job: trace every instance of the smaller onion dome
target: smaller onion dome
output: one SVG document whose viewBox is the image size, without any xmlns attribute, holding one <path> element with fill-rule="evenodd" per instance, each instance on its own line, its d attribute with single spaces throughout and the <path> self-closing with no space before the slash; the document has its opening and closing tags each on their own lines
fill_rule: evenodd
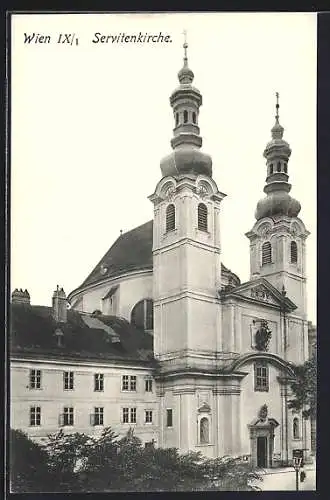
<svg viewBox="0 0 330 500">
<path fill-rule="evenodd" d="M 162 159 L 160 164 L 162 175 L 163 177 L 189 173 L 203 174 L 212 177 L 212 160 L 210 156 L 197 149 L 190 147 L 183 147 L 175 150 L 166 157 Z"/>
<path fill-rule="evenodd" d="M 291 149 L 289 145 L 283 138 L 284 129 L 279 122 L 279 94 L 276 92 L 276 110 L 275 123 L 271 131 L 272 137 L 271 141 L 267 144 L 263 155 L 266 159 L 267 163 L 267 173 L 266 184 L 263 191 L 268 195 L 258 202 L 255 214 L 255 218 L 259 220 L 265 217 L 283 216 L 292 217 L 297 217 L 301 209 L 300 203 L 289 195 L 291 189 L 291 185 L 288 181 L 289 177 L 288 172 L 288 163 L 291 153 Z"/>
</svg>

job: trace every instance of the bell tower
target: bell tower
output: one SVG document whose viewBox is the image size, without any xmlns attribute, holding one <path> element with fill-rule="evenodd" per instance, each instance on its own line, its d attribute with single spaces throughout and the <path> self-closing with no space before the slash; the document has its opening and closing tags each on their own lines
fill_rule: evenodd
<svg viewBox="0 0 330 500">
<path fill-rule="evenodd" d="M 220 308 L 217 291 L 220 287 L 221 264 L 220 257 L 220 204 L 225 195 L 220 193 L 212 176 L 212 158 L 201 151 L 202 139 L 198 125 L 199 109 L 202 103 L 202 97 L 198 89 L 192 86 L 194 75 L 188 65 L 187 50 L 188 44 L 184 42 L 184 64 L 178 75 L 180 86 L 175 89 L 170 98 L 174 121 L 174 135 L 171 141 L 173 152 L 161 161 L 162 178 L 159 182 L 154 193 L 148 198 L 154 203 L 154 230 L 153 239 L 154 283 L 154 345 L 155 355 L 160 361 L 171 360 L 171 366 L 184 367 L 211 364 L 216 352 L 221 349 L 221 327 Z"/>
<path fill-rule="evenodd" d="M 264 188 L 266 196 L 258 202 L 255 214 L 256 222 L 251 231 L 246 234 L 250 241 L 250 267 L 251 279 L 263 276 L 280 291 L 286 294 L 297 306 L 295 314 L 303 319 L 307 318 L 306 309 L 306 239 L 310 233 L 306 229 L 304 224 L 298 216 L 301 209 L 300 203 L 290 196 L 291 186 L 289 182 L 288 164 L 291 153 L 290 145 L 283 139 L 284 128 L 279 124 L 279 94 L 276 92 L 276 108 L 275 123 L 271 131 L 272 139 L 266 146 L 264 153 L 267 171 L 266 184 Z"/>
<path fill-rule="evenodd" d="M 185 39 L 183 68 L 178 73 L 179 84 L 170 97 L 170 103 L 173 110 L 174 126 L 171 144 L 173 151 L 160 162 L 162 177 L 150 199 L 154 206 L 153 245 L 154 355 L 158 361 L 157 389 L 160 400 L 160 422 L 159 445 L 165 447 L 177 447 L 182 451 L 197 449 L 207 455 L 216 456 L 223 453 L 219 427 L 223 410 L 220 404 L 221 393 L 218 387 L 217 373 L 222 346 L 221 305 L 218 293 L 221 281 L 221 265 L 220 204 L 225 195 L 220 192 L 212 176 L 212 158 L 201 151 L 202 141 L 198 124 L 199 112 L 203 96 L 192 84 L 194 75 L 188 65 L 187 44 Z"/>
</svg>

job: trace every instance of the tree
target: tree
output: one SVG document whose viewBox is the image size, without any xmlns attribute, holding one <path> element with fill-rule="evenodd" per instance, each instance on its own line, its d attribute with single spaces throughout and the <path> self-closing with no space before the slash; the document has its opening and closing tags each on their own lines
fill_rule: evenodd
<svg viewBox="0 0 330 500">
<path fill-rule="evenodd" d="M 11 490 L 16 493 L 27 492 L 38 492 L 45 491 L 49 488 L 50 478 L 48 467 L 48 456 L 46 450 L 40 445 L 30 440 L 26 434 L 19 430 L 10 429 L 10 476 Z"/>
<path fill-rule="evenodd" d="M 311 418 L 312 419 L 316 418 L 317 406 L 317 361 L 316 352 L 314 352 L 311 358 L 301 365 L 295 366 L 295 379 L 291 384 L 291 389 L 294 397 L 289 402 L 289 408 L 293 409 L 297 411 L 303 410 L 302 414 L 305 419 Z"/>
</svg>

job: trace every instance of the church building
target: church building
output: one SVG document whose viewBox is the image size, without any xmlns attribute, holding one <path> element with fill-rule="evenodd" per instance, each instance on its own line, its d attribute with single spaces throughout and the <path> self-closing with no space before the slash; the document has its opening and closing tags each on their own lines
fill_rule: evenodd
<svg viewBox="0 0 330 500">
<path fill-rule="evenodd" d="M 149 199 L 153 207 L 153 219 L 119 237 L 81 285 L 67 296 L 59 286 L 54 292 L 52 307 L 32 306 L 28 291 L 16 290 L 12 295 L 11 318 L 11 426 L 25 431 L 34 439 L 45 440 L 48 434 L 62 428 L 67 432 L 100 433 L 105 426 L 111 426 L 120 436 L 132 427 L 145 444 L 163 447 L 176 447 L 182 452 L 193 450 L 210 457 L 239 455 L 259 467 L 272 467 L 291 463 L 293 450 L 302 449 L 307 460 L 311 450 L 311 428 L 300 412 L 289 410 L 290 384 L 294 376 L 293 365 L 303 363 L 309 356 L 308 327 L 306 296 L 306 239 L 309 233 L 299 215 L 301 205 L 290 194 L 289 172 L 290 146 L 283 138 L 284 130 L 279 121 L 279 105 L 277 96 L 275 123 L 265 150 L 265 196 L 257 202 L 254 223 L 246 234 L 250 244 L 250 280 L 244 283 L 222 263 L 221 250 L 223 245 L 221 231 L 222 204 L 226 195 L 220 191 L 213 175 L 211 156 L 203 152 L 199 124 L 202 95 L 193 84 L 194 75 L 188 64 L 186 43 L 183 68 L 178 73 L 179 85 L 170 96 L 174 124 L 171 153 L 160 161 L 159 181 Z"/>
</svg>

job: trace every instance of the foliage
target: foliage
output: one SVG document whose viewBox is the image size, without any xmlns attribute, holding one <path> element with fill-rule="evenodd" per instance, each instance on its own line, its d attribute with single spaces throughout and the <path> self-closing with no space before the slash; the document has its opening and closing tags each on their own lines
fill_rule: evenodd
<svg viewBox="0 0 330 500">
<path fill-rule="evenodd" d="M 303 365 L 299 365 L 295 367 L 295 372 L 296 378 L 291 384 L 291 388 L 294 398 L 289 401 L 289 408 L 293 409 L 297 411 L 303 410 L 302 414 L 304 418 L 316 418 L 317 404 L 317 364 L 316 351 L 310 359 L 306 361 Z"/>
<path fill-rule="evenodd" d="M 65 491 L 69 492 L 80 491 L 88 492 L 135 491 L 241 491 L 255 489 L 250 484 L 256 480 L 260 480 L 260 476 L 247 464 L 241 461 L 240 458 L 226 457 L 211 459 L 205 457 L 199 452 L 189 452 L 181 455 L 176 448 L 157 448 L 153 446 L 145 448 L 140 439 L 135 436 L 131 428 L 124 437 L 120 438 L 109 428 L 105 428 L 101 435 L 91 437 L 81 433 L 67 434 L 62 431 L 48 437 L 48 442 L 44 450 L 40 448 L 43 458 L 42 463 L 48 479 L 48 486 L 45 490 L 45 483 L 41 478 L 39 491 Z M 21 491 L 32 491 L 27 483 Z M 24 457 L 20 467 L 26 466 Z M 26 438 L 33 448 L 34 443 Z M 16 482 L 17 473 L 12 479 Z M 53 489 L 48 488 L 51 484 Z"/>
<path fill-rule="evenodd" d="M 16 493 L 25 492 L 35 492 L 46 491 L 49 486 L 50 475 L 47 462 L 48 458 L 47 452 L 38 444 L 29 439 L 27 435 L 21 431 L 11 429 L 10 434 L 10 476 L 11 490 Z"/>
</svg>

